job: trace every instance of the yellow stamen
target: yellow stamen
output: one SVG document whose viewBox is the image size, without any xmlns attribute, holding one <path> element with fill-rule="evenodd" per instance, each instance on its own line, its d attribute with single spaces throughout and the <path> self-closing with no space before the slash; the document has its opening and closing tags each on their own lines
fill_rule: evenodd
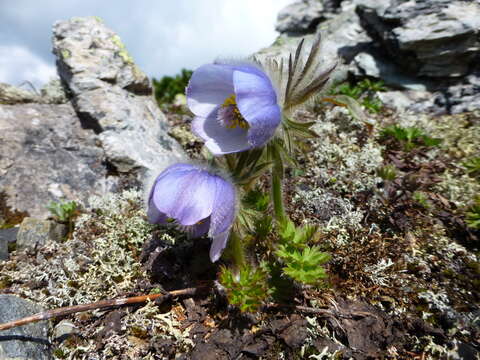
<svg viewBox="0 0 480 360">
<path fill-rule="evenodd" d="M 227 97 L 221 107 L 227 108 L 228 107 L 232 107 L 232 118 L 225 119 L 226 122 L 225 126 L 230 129 L 236 128 L 237 126 L 243 129 L 249 129 L 249 124 L 243 117 L 240 112 L 237 105 L 236 98 L 236 94 L 232 94 L 228 97 Z"/>
</svg>

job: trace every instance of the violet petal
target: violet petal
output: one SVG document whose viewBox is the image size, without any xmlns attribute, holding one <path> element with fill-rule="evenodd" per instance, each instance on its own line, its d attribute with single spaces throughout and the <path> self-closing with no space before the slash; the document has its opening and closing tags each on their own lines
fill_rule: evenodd
<svg viewBox="0 0 480 360">
<path fill-rule="evenodd" d="M 187 100 L 187 104 L 191 111 L 197 116 L 208 117 L 213 110 L 219 105 L 223 103 L 227 97 L 234 93 L 233 82 L 232 78 L 233 70 L 232 66 L 217 64 L 207 64 L 197 69 L 193 73 L 186 91 Z"/>
</svg>

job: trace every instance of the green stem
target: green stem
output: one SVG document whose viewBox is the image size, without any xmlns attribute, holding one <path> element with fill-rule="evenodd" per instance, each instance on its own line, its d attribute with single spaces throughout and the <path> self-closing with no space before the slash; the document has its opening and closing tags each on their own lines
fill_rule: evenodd
<svg viewBox="0 0 480 360">
<path fill-rule="evenodd" d="M 244 267 L 246 263 L 244 250 L 241 238 L 233 231 L 232 230 L 229 241 L 229 245 L 231 252 L 231 256 L 235 265 L 238 269 L 240 269 Z"/>
<path fill-rule="evenodd" d="M 283 175 L 279 173 L 278 168 L 275 164 L 272 172 L 271 181 L 272 192 L 272 196 L 275 218 L 279 223 L 283 223 L 286 218 L 286 214 L 283 201 L 282 182 Z"/>
</svg>

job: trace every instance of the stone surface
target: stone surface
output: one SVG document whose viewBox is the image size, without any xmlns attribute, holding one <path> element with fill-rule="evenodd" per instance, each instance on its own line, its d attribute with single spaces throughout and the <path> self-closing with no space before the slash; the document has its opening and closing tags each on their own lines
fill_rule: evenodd
<svg viewBox="0 0 480 360">
<path fill-rule="evenodd" d="M 0 85 L 0 192 L 12 210 L 25 212 L 34 217 L 48 217 L 47 203 L 62 199 L 75 200 L 85 203 L 91 195 L 101 195 L 117 189 L 119 183 L 141 181 L 146 172 L 158 173 L 166 163 L 184 159 L 184 154 L 178 143 L 169 136 L 166 119 L 154 100 L 148 77 L 137 67 L 116 34 L 95 17 L 88 17 L 59 22 L 54 26 L 54 52 L 57 57 L 57 70 L 61 79 L 54 79 L 40 90 L 40 95 L 6 85 Z"/>
<path fill-rule="evenodd" d="M 480 1 L 420 0 L 415 1 L 395 0 L 346 0 L 336 3 L 334 7 L 325 5 L 315 31 L 323 33 L 323 56 L 339 56 L 347 72 L 359 80 L 368 77 L 382 80 L 395 90 L 406 90 L 408 94 L 394 105 L 401 109 L 439 113 L 457 113 L 479 109 L 480 87 L 477 81 L 480 73 Z M 303 33 L 299 27 L 297 31 L 283 32 L 272 46 L 258 52 L 259 57 L 278 56 L 287 57 L 289 53 L 293 52 L 301 38 L 305 36 L 307 47 L 314 35 Z M 306 14 L 316 12 L 318 3 L 303 1 L 295 4 Z M 340 74 L 336 80 L 346 79 L 346 75 Z M 285 17 L 285 21 L 289 20 L 293 21 L 294 17 Z M 288 13 L 288 7 L 280 13 Z M 419 94 L 411 94 L 412 89 Z M 429 99 L 424 99 L 427 91 Z"/>
<path fill-rule="evenodd" d="M 93 129 L 97 134 L 108 160 L 120 173 L 154 170 L 175 159 L 180 160 L 184 157 L 179 145 L 168 136 L 165 116 L 158 108 L 153 98 L 151 85 L 147 76 L 136 66 L 119 37 L 96 17 L 86 17 L 57 22 L 54 26 L 53 52 L 57 57 L 58 73 L 72 94 L 73 104 L 85 127 Z"/>
<path fill-rule="evenodd" d="M 48 337 L 48 322 L 41 322 L 33 323 L 0 332 L 0 359 L 5 360 L 19 360 L 23 359 L 34 360 L 46 360 L 51 359 Z M 43 311 L 43 309 L 38 305 L 13 295 L 4 295 L 0 294 L 0 323 L 7 322 L 21 318 Z"/>
<path fill-rule="evenodd" d="M 32 217 L 46 217 L 49 213 L 45 206 L 51 201 L 66 198 L 72 200 L 86 201 L 90 195 L 102 194 L 114 189 L 118 180 L 114 177 L 108 176 L 103 148 L 99 147 L 93 130 L 83 129 L 73 107 L 69 104 L 58 105 L 36 104 L 0 105 L 0 190 L 6 194 L 7 205 L 13 209 L 26 212 Z"/>
<path fill-rule="evenodd" d="M 323 19 L 324 7 L 321 1 L 315 0 L 302 0 L 286 6 L 277 16 L 276 30 L 282 33 L 298 33 L 302 34 L 315 32 L 317 24 Z"/>
<path fill-rule="evenodd" d="M 394 61 L 411 73 L 418 76 L 435 77 L 460 77 L 468 74 L 470 68 L 478 58 L 480 51 L 480 5 L 476 2 L 471 2 L 444 0 L 423 0 L 411 1 L 391 0 L 389 6 L 385 9 L 379 9 L 375 7 L 359 6 L 358 11 L 364 26 L 372 37 L 379 40 Z"/>
<path fill-rule="evenodd" d="M 23 250 L 28 249 L 33 250 L 44 245 L 48 241 L 61 241 L 66 234 L 66 229 L 65 225 L 56 223 L 57 222 L 32 218 L 27 217 L 21 222 L 17 237 L 17 250 Z"/>
<path fill-rule="evenodd" d="M 17 232 L 18 234 L 19 228 L 17 227 L 11 227 L 13 228 L 1 229 L 0 230 L 0 261 L 3 260 L 7 260 L 9 257 L 9 245 L 16 242 Z"/>
</svg>

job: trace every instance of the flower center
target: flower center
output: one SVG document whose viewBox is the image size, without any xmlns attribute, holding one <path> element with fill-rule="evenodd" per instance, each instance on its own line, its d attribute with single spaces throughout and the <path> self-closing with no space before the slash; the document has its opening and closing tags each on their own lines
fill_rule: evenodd
<svg viewBox="0 0 480 360">
<path fill-rule="evenodd" d="M 236 101 L 236 94 L 232 94 L 226 98 L 224 102 L 221 106 L 218 112 L 217 118 L 226 128 L 233 129 L 237 127 L 244 129 L 248 129 L 249 125 L 247 121 L 243 118 L 238 108 Z"/>
</svg>

